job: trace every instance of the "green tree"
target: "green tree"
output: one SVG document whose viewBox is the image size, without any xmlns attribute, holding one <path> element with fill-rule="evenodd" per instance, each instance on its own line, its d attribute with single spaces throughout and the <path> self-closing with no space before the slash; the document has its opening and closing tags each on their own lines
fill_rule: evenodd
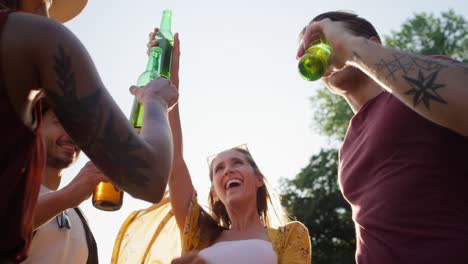
<svg viewBox="0 0 468 264">
<path fill-rule="evenodd" d="M 343 198 L 339 190 L 337 179 L 338 156 L 336 149 L 327 149 L 312 157 L 309 164 L 292 180 L 283 180 L 282 187 L 284 206 L 294 215 L 309 228 L 313 247 L 312 254 L 313 262 L 322 264 L 341 263 L 354 263 L 355 242 L 354 227 L 351 218 L 351 213 L 349 205 Z M 445 54 L 468 63 L 468 25 L 464 17 L 450 10 L 437 17 L 431 14 L 422 13 L 416 14 L 402 25 L 401 30 L 384 37 L 385 45 L 402 50 L 423 55 L 438 54 Z M 333 94 L 325 88 L 321 88 L 311 99 L 314 110 L 314 123 L 319 133 L 339 142 L 343 140 L 350 120 L 353 114 L 346 101 L 339 96 Z"/>
<path fill-rule="evenodd" d="M 342 141 L 348 128 L 349 122 L 353 115 L 352 110 L 347 103 L 342 97 L 332 93 L 326 88 L 322 86 L 311 99 L 314 111 L 314 124 L 320 133 L 334 140 Z"/>
<path fill-rule="evenodd" d="M 432 14 L 421 13 L 415 15 L 415 17 L 408 20 L 403 24 L 401 30 L 397 32 L 393 31 L 390 36 L 385 36 L 385 40 L 386 46 L 392 47 L 410 52 L 424 55 L 439 54 L 444 54 L 462 61 L 468 63 L 468 24 L 464 17 L 456 14 L 452 9 L 446 12 L 442 12 L 440 17 L 437 17 Z"/>
<path fill-rule="evenodd" d="M 323 150 L 318 154 L 313 156 L 310 160 L 310 164 L 305 167 L 293 180 L 284 180 L 283 185 L 283 206 L 297 218 L 307 226 L 311 234 L 312 248 L 312 263 L 338 263 L 343 264 L 354 263 L 355 245 L 355 234 L 353 224 L 351 217 L 351 209 L 349 205 L 343 198 L 337 183 L 338 154 L 336 149 L 330 149 L 328 150 Z"/>
</svg>

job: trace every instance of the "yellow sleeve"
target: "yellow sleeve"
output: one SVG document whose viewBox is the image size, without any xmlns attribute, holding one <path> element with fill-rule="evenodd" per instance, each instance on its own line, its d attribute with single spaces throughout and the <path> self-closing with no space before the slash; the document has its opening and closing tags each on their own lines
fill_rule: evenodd
<svg viewBox="0 0 468 264">
<path fill-rule="evenodd" d="M 298 222 L 289 222 L 284 228 L 284 239 L 283 246 L 284 250 L 278 263 L 285 264 L 307 264 L 311 263 L 311 243 L 309 234 L 308 230 L 302 223 Z"/>
<path fill-rule="evenodd" d="M 173 214 L 170 202 L 170 198 L 166 192 L 162 201 L 146 209 L 134 212 L 130 215 L 122 226 L 116 240 L 111 261 L 112 264 L 143 263 L 170 263 L 173 258 L 180 256 L 181 248 L 181 242 L 178 238 L 179 230 Z"/>
<path fill-rule="evenodd" d="M 194 250 L 198 250 L 203 243 L 200 242 L 200 226 L 198 222 L 200 211 L 200 206 L 197 201 L 196 192 L 193 196 L 187 214 L 183 231 L 179 230 L 172 211 L 169 194 L 167 192 L 162 201 L 146 209 L 134 212 L 129 216 L 122 226 L 116 240 L 111 261 L 112 264 L 145 263 L 143 264 L 156 263 L 170 263 L 175 258 L 186 252 Z"/>
<path fill-rule="evenodd" d="M 184 226 L 184 229 L 181 234 L 182 246 L 182 253 L 185 253 L 194 250 L 198 249 L 200 242 L 200 227 L 198 223 L 200 212 L 200 207 L 197 200 L 197 195 L 194 191 L 187 213 Z"/>
</svg>

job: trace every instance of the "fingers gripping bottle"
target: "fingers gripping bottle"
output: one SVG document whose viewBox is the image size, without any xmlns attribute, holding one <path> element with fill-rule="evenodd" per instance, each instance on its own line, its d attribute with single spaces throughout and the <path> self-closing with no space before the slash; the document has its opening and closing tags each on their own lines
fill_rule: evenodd
<svg viewBox="0 0 468 264">
<path fill-rule="evenodd" d="M 168 79 L 170 78 L 170 74 L 172 58 L 172 52 L 174 41 L 174 37 L 171 31 L 172 11 L 165 9 L 163 13 L 159 29 L 155 37 L 158 42 L 158 46 L 152 47 L 150 51 L 150 55 L 148 61 L 145 71 L 140 75 L 137 82 L 137 86 L 142 87 L 144 86 L 152 80 L 158 77 L 162 77 Z M 144 110 L 142 105 L 135 98 L 131 112 L 130 121 L 134 128 L 139 133 L 142 127 Z"/>
<path fill-rule="evenodd" d="M 320 43 L 311 46 L 306 50 L 304 54 L 301 58 L 298 65 L 299 72 L 302 78 L 309 81 L 314 81 L 320 79 L 324 74 L 328 66 L 331 53 L 331 48 L 328 44 L 324 43 Z"/>
</svg>

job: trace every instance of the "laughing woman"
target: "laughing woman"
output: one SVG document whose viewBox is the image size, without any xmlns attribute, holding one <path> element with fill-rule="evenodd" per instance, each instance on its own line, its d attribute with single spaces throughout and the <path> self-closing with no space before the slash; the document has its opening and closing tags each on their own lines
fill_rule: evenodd
<svg viewBox="0 0 468 264">
<path fill-rule="evenodd" d="M 280 206 L 274 206 L 277 201 L 271 197 L 263 176 L 248 150 L 242 147 L 236 147 L 217 154 L 210 163 L 210 179 L 212 183 L 209 199 L 210 213 L 205 212 L 197 201 L 196 193 L 191 182 L 189 173 L 181 156 L 178 165 L 174 164 L 172 177 L 169 185 L 170 191 L 173 195 L 171 202 L 178 226 L 183 232 L 184 253 L 192 251 L 197 253 L 186 254 L 172 263 L 188 263 L 197 258 L 203 260 L 207 263 L 310 263 L 311 259 L 309 234 L 305 226 L 298 222 L 287 222 L 284 212 Z"/>
<path fill-rule="evenodd" d="M 199 205 L 189 171 L 183 158 L 182 137 L 178 105 L 176 105 L 169 114 L 174 146 L 174 157 L 172 171 L 169 182 L 170 198 L 145 210 L 136 212 L 129 217 L 123 226 L 118 237 L 113 256 L 113 263 L 167 263 L 169 259 L 161 256 L 169 254 L 169 248 L 179 247 L 176 257 L 182 255 L 171 263 L 311 263 L 311 247 L 309 233 L 304 225 L 296 221 L 289 221 L 277 198 L 268 190 L 265 178 L 257 166 L 249 151 L 244 147 L 237 147 L 226 150 L 212 157 L 209 161 L 209 176 L 212 183 L 208 202 L 210 209 L 206 210 Z M 171 77 L 173 84 L 178 88 L 179 48 L 178 36 L 176 33 Z M 167 235 L 168 230 L 180 229 L 180 242 L 174 242 L 177 237 Z M 158 44 L 151 40 L 149 46 Z"/>
</svg>

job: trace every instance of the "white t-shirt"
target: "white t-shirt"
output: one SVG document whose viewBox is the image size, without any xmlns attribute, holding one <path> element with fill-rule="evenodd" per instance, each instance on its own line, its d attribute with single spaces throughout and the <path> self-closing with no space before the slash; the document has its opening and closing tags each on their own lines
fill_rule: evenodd
<svg viewBox="0 0 468 264">
<path fill-rule="evenodd" d="M 199 256 L 203 258 L 209 264 L 236 264 L 240 263 L 247 264 L 277 264 L 277 256 L 270 242 L 258 239 L 250 239 L 248 240 L 243 240 L 219 242 L 211 246 L 200 251 Z"/>
<path fill-rule="evenodd" d="M 31 250 L 28 258 L 22 263 L 41 264 L 68 263 L 66 264 L 82 264 L 87 262 L 88 254 L 88 248 L 83 224 L 80 218 L 74 209 L 67 209 L 69 219 L 71 228 L 69 229 L 66 227 L 59 228 L 56 217 L 54 217 L 38 229 L 36 231 L 31 244 Z M 41 185 L 40 195 L 42 195 L 52 191 Z"/>
</svg>

